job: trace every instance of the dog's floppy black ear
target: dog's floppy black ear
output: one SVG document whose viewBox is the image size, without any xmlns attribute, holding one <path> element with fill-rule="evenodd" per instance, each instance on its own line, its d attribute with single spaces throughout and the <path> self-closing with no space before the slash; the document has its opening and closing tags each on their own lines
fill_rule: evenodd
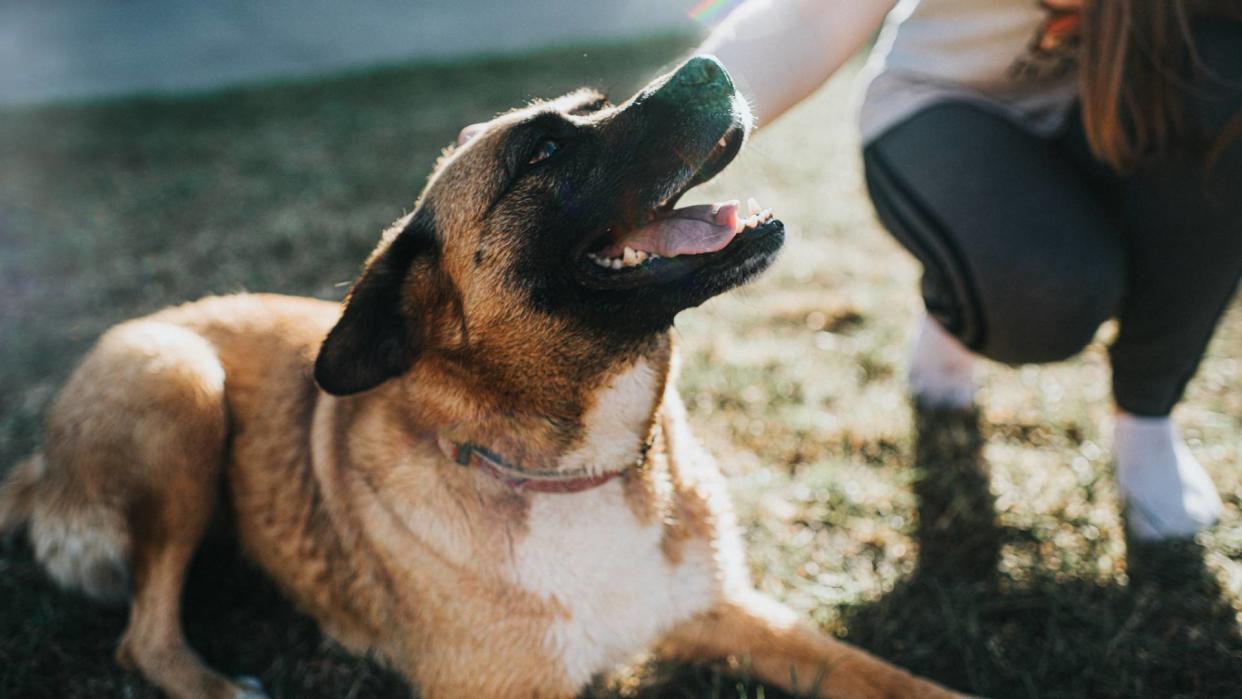
<svg viewBox="0 0 1242 699">
<path fill-rule="evenodd" d="M 404 228 L 380 245 L 370 258 L 346 298 L 342 315 L 323 343 L 315 361 L 314 378 L 321 388 L 331 394 L 341 396 L 365 391 L 408 369 L 419 350 L 420 341 L 416 318 L 409 317 L 402 299 L 406 283 L 416 265 L 430 263 L 438 252 L 433 228 L 427 222 L 430 218 L 416 213 Z"/>
</svg>

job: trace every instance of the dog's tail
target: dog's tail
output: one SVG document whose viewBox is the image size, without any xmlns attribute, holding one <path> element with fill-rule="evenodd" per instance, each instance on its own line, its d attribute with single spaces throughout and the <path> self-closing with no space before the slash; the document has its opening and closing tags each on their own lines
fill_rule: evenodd
<svg viewBox="0 0 1242 699">
<path fill-rule="evenodd" d="M 30 541 L 36 558 L 55 581 L 62 587 L 79 590 L 97 601 L 114 604 L 125 602 L 129 596 L 129 534 L 122 513 L 104 505 L 85 507 L 68 507 L 54 480 L 46 480 L 47 463 L 43 453 L 37 453 L 16 466 L 0 484 L 0 536 L 28 524 Z"/>
<path fill-rule="evenodd" d="M 0 483 L 0 537 L 20 527 L 29 520 L 33 512 L 33 506 L 37 484 L 40 480 L 45 467 L 44 456 L 39 452 L 16 465 Z"/>
</svg>

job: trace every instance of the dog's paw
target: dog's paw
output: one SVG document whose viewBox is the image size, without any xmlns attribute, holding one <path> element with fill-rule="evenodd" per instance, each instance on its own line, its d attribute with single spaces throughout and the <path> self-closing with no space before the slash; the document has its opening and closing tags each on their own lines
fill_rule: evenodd
<svg viewBox="0 0 1242 699">
<path fill-rule="evenodd" d="M 270 699 L 269 695 L 265 693 L 260 682 L 257 678 L 250 676 L 240 676 L 234 679 L 236 683 L 239 687 L 233 699 Z"/>
</svg>

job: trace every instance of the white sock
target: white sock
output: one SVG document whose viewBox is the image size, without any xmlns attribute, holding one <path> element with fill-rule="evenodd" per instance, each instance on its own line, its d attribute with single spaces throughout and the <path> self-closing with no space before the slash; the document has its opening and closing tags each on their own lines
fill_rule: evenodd
<svg viewBox="0 0 1242 699">
<path fill-rule="evenodd" d="M 1115 420 L 1116 481 L 1128 508 L 1128 521 L 1131 532 L 1140 540 L 1154 540 L 1188 537 L 1216 522 L 1221 514 L 1222 506 L 1218 493 L 1209 476 L 1177 433 L 1169 418 L 1138 417 L 1127 413 L 1119 413 Z"/>
<path fill-rule="evenodd" d="M 975 394 L 974 367 L 975 360 L 972 353 L 925 313 L 921 319 L 914 344 L 908 376 L 908 386 L 912 397 L 918 402 L 931 407 L 964 409 L 973 406 Z"/>
</svg>

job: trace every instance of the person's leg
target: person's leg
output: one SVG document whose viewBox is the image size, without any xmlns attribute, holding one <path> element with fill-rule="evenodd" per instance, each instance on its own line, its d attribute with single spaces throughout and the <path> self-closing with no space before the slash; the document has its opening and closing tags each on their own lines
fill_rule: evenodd
<svg viewBox="0 0 1242 699">
<path fill-rule="evenodd" d="M 1235 140 L 1209 171 L 1203 152 L 1180 152 L 1147 164 L 1126 180 L 1122 213 L 1131 279 L 1120 313 L 1119 335 L 1111 350 L 1114 373 L 1114 391 L 1119 408 L 1139 416 L 1165 416 L 1171 411 L 1196 370 L 1204 350 L 1242 275 L 1242 140 Z M 1203 64 L 1216 79 L 1201 77 L 1191 86 L 1187 114 L 1207 134 L 1217 134 L 1231 116 L 1242 109 L 1242 23 L 1216 22 L 1195 32 Z"/>
<path fill-rule="evenodd" d="M 1119 335 L 1111 350 L 1115 399 L 1120 412 L 1115 432 L 1118 484 L 1129 504 L 1131 530 L 1142 539 L 1189 535 L 1217 520 L 1222 505 L 1208 475 L 1176 433 L 1168 417 L 1198 365 L 1207 344 L 1242 275 L 1242 142 L 1233 142 L 1209 171 L 1204 150 L 1179 152 L 1144 165 L 1121 183 L 1119 207 L 1129 270 L 1128 290 L 1119 313 Z M 1216 135 L 1242 106 L 1242 24 L 1217 22 L 1197 27 L 1196 37 L 1203 68 L 1188 92 L 1187 115 L 1208 136 Z M 1079 129 L 1069 131 L 1068 148 L 1081 152 L 1086 148 Z"/>
<path fill-rule="evenodd" d="M 975 360 L 973 353 L 943 327 L 939 322 L 926 313 L 920 319 L 911 350 L 907 376 L 908 392 L 925 407 L 964 410 L 974 406 L 976 387 L 974 372 Z"/>
<path fill-rule="evenodd" d="M 1029 134 L 999 116 L 969 104 L 951 103 L 931 107 L 892 129 L 867 147 L 864 154 L 868 187 L 883 225 L 924 264 L 922 290 L 926 306 L 936 325 L 926 324 L 919 334 L 911 380 L 916 397 L 942 403 L 960 403 L 969 397 L 969 363 L 966 352 L 949 337 L 975 352 L 1007 364 L 1061 360 L 1078 352 L 1119 306 L 1124 284 L 1124 250 L 1112 220 L 1096 202 L 1090 183 L 1053 143 Z"/>
<path fill-rule="evenodd" d="M 1222 508 L 1220 498 L 1210 476 L 1186 444 L 1168 417 L 1141 417 L 1120 410 L 1115 417 L 1114 432 L 1115 480 L 1127 508 L 1127 526 L 1139 540 L 1158 540 L 1188 537 L 1218 521 Z"/>
</svg>

